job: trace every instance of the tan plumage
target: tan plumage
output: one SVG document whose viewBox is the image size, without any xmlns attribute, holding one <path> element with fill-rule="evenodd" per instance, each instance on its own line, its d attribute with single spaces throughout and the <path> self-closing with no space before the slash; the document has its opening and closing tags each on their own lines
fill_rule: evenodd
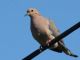
<svg viewBox="0 0 80 60">
<path fill-rule="evenodd" d="M 53 22 L 48 19 L 43 17 L 37 10 L 38 9 L 33 8 L 29 8 L 27 11 L 27 13 L 30 17 L 31 21 L 31 26 L 30 26 L 32 34 L 35 39 L 39 44 L 40 42 L 40 45 L 45 46 L 47 44 L 48 45 L 50 41 L 60 34 L 59 30 L 57 29 L 54 23 L 51 23 Z M 65 47 L 63 40 L 60 41 L 56 43 L 48 49 L 58 52 L 62 52 L 62 51 L 68 55 L 75 57 L 77 57 L 77 55 L 72 54 L 70 50 Z"/>
</svg>

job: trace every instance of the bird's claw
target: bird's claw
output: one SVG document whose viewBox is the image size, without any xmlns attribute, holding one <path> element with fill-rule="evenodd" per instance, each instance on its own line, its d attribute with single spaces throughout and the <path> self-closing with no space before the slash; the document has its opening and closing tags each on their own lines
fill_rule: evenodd
<svg viewBox="0 0 80 60">
<path fill-rule="evenodd" d="M 40 53 L 41 52 L 43 47 L 41 45 L 39 49 L 40 49 Z"/>
</svg>

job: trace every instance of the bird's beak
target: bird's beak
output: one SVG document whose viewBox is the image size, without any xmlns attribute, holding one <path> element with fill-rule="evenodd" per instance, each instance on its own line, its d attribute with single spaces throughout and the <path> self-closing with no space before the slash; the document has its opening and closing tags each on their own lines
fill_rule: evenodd
<svg viewBox="0 0 80 60">
<path fill-rule="evenodd" d="M 29 13 L 28 13 L 23 16 L 29 16 L 31 14 Z"/>
<path fill-rule="evenodd" d="M 25 14 L 24 17 L 29 15 L 27 14 Z"/>
</svg>

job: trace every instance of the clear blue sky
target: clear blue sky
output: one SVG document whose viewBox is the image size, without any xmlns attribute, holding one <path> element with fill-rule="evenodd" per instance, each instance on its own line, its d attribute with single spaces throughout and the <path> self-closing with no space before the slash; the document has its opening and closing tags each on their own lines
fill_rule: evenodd
<svg viewBox="0 0 80 60">
<path fill-rule="evenodd" d="M 29 54 L 34 51 L 40 46 L 33 38 L 30 31 L 30 18 L 28 17 L 24 17 L 26 9 L 33 7 L 34 8 L 36 8 L 41 11 L 39 12 L 44 16 L 53 20 L 54 20 L 55 23 L 59 30 L 62 32 L 64 31 L 76 23 L 80 21 L 80 0 L 51 0 L 53 1 L 49 0 L 0 0 L 0 60 L 20 60 Z M 80 31 L 79 29 L 77 30 L 65 38 L 64 37 L 64 41 L 67 47 L 74 53 L 78 55 L 79 55 L 79 57 L 78 58 L 74 58 L 66 55 L 63 53 L 58 53 L 53 51 L 47 50 L 42 53 L 33 59 L 34 60 L 80 60 L 80 35 L 79 36 L 80 32 Z"/>
</svg>

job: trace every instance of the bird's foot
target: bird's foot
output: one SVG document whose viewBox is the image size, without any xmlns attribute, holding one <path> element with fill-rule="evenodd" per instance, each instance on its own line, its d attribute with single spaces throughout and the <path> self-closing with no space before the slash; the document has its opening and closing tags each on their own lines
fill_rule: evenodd
<svg viewBox="0 0 80 60">
<path fill-rule="evenodd" d="M 39 49 L 40 49 L 40 53 L 41 52 L 43 47 L 41 45 Z"/>
</svg>

